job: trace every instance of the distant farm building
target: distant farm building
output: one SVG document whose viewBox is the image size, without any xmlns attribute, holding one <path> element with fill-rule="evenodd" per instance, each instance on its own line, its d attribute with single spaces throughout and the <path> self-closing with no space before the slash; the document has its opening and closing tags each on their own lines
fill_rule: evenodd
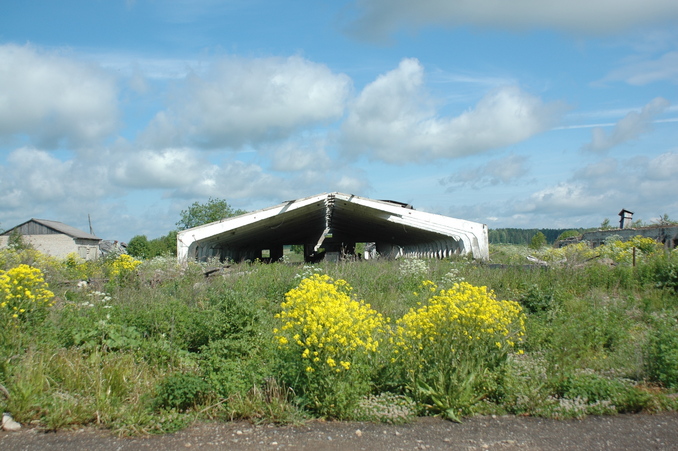
<svg viewBox="0 0 678 451">
<path fill-rule="evenodd" d="M 678 225 L 668 223 L 641 227 L 632 227 L 633 216 L 633 212 L 623 209 L 619 212 L 620 220 L 619 228 L 602 229 L 593 231 L 585 232 L 580 236 L 566 239 L 555 243 L 555 247 L 562 247 L 584 241 L 588 243 L 592 247 L 597 247 L 602 245 L 610 238 L 618 239 L 622 241 L 627 241 L 637 236 L 654 239 L 656 241 L 663 244 L 666 249 L 674 249 L 678 247 Z"/>
<path fill-rule="evenodd" d="M 596 247 L 604 244 L 606 239 L 613 237 L 620 239 L 622 241 L 627 241 L 636 236 L 641 236 L 647 238 L 651 238 L 658 242 L 663 244 L 667 249 L 673 249 L 678 247 L 678 226 L 649 226 L 651 227 L 615 229 L 610 229 L 585 232 L 579 237 L 561 241 L 557 243 L 557 247 L 562 247 L 569 244 L 573 244 L 582 241 L 589 242 L 591 247 Z"/>
<path fill-rule="evenodd" d="M 14 233 L 19 233 L 25 243 L 29 244 L 42 253 L 60 258 L 65 257 L 69 254 L 74 253 L 86 260 L 93 260 L 99 257 L 99 246 L 102 240 L 94 235 L 57 221 L 37 219 L 32 219 L 0 234 L 0 249 L 8 246 L 10 236 Z"/>
<path fill-rule="evenodd" d="M 622 209 L 618 215 L 620 216 L 620 229 L 630 228 L 632 224 L 633 218 L 633 212 L 630 211 L 625 209 Z"/>
<path fill-rule="evenodd" d="M 414 210 L 411 206 L 393 201 L 374 200 L 343 193 L 328 193 L 295 200 L 291 200 L 275 206 L 181 231 L 177 237 L 177 254 L 179 260 L 216 258 L 236 261 L 262 259 L 274 261 L 281 259 L 285 245 L 303 245 L 305 261 L 332 260 L 354 255 L 357 243 L 366 243 L 368 248 L 374 248 L 374 252 L 363 257 L 368 258 L 376 254 L 387 257 L 411 256 L 444 258 L 449 256 L 470 254 L 473 258 L 485 260 L 489 259 L 488 228 L 482 224 Z"/>
</svg>

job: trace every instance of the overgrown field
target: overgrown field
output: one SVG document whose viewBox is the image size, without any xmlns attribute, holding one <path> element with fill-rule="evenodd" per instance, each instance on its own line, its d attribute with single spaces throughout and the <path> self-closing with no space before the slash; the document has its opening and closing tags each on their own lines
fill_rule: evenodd
<svg viewBox="0 0 678 451">
<path fill-rule="evenodd" d="M 401 423 L 419 415 L 441 415 L 454 421 L 473 414 L 522 414 L 576 419 L 587 415 L 676 409 L 678 405 L 678 257 L 645 240 L 630 244 L 617 242 L 592 250 L 581 245 L 563 250 L 529 251 L 539 259 L 551 262 L 548 268 L 526 267 L 527 247 L 491 247 L 492 266 L 465 260 L 384 260 L 304 265 L 254 263 L 234 265 L 208 278 L 203 273 L 214 264 L 178 265 L 172 257 L 139 262 L 125 255 L 91 263 L 72 257 L 58 261 L 21 246 L 0 252 L 0 408 L 22 423 L 53 430 L 95 423 L 123 434 L 166 432 L 180 429 L 196 419 L 243 419 L 281 423 L 319 417 Z"/>
</svg>

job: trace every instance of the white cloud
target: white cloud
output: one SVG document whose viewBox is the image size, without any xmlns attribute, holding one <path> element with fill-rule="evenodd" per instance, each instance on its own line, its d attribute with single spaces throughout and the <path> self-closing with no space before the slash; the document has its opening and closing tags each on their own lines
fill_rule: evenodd
<svg viewBox="0 0 678 451">
<path fill-rule="evenodd" d="M 128 80 L 128 85 L 132 90 L 138 94 L 146 94 L 150 89 L 148 81 L 138 65 L 134 63 L 131 74 Z"/>
<path fill-rule="evenodd" d="M 678 206 L 675 196 L 677 186 L 675 176 L 678 165 L 678 152 L 670 151 L 652 158 L 638 157 L 624 161 L 609 159 L 587 166 L 576 172 L 571 179 L 541 190 L 535 193 L 528 199 L 516 203 L 516 208 L 520 213 L 541 214 L 559 216 L 597 214 L 610 217 L 609 211 L 627 208 L 648 219 Z"/>
<path fill-rule="evenodd" d="M 613 189 L 617 188 L 619 183 L 618 179 L 621 169 L 618 160 L 611 158 L 606 159 L 590 164 L 574 172 L 572 178 L 575 180 L 585 181 L 591 188 L 599 191 Z"/>
<path fill-rule="evenodd" d="M 194 183 L 181 186 L 172 193 L 173 197 L 196 198 L 218 197 L 232 199 L 263 198 L 276 198 L 280 195 L 285 198 L 284 193 L 288 188 L 285 180 L 266 173 L 260 166 L 239 161 L 225 161 L 219 165 L 211 165 L 202 171 L 198 180 Z"/>
<path fill-rule="evenodd" d="M 664 181 L 671 180 L 676 181 L 676 177 L 678 174 L 678 152 L 666 153 L 659 156 L 649 162 L 647 169 L 646 175 L 649 180 L 658 181 Z"/>
<path fill-rule="evenodd" d="M 497 88 L 508 85 L 513 85 L 517 83 L 516 79 L 512 77 L 503 77 L 481 74 L 465 73 L 459 72 L 453 73 L 440 71 L 436 71 L 429 76 L 430 80 L 440 83 L 450 83 L 459 84 L 461 83 L 473 86 L 478 86 L 484 88 Z"/>
<path fill-rule="evenodd" d="M 105 138 L 116 129 L 118 117 L 117 88 L 114 79 L 98 68 L 51 53 L 41 52 L 30 46 L 9 45 L 0 45 L 0 132 L 0 136 L 26 135 L 40 147 L 51 148 L 64 144 L 78 147 L 95 143 Z"/>
<path fill-rule="evenodd" d="M 176 146 L 188 144 L 208 148 L 241 146 L 286 137 L 300 127 L 326 123 L 338 119 L 343 113 L 346 100 L 351 90 L 351 81 L 346 75 L 333 73 L 325 66 L 294 56 L 287 58 L 272 58 L 248 59 L 232 57 L 223 59 L 214 64 L 207 76 L 190 75 L 176 91 L 171 108 L 158 114 L 144 135 L 143 142 L 150 147 Z"/>
<path fill-rule="evenodd" d="M 62 161 L 59 154 L 29 147 L 16 149 L 8 154 L 4 162 L 0 162 L 0 226 L 8 228 L 34 217 L 57 220 L 85 229 L 88 214 L 92 214 L 96 233 L 105 238 L 125 240 L 138 233 L 145 233 L 152 237 L 162 235 L 174 225 L 180 210 L 194 200 L 203 201 L 209 197 L 223 198 L 239 208 L 252 209 L 276 204 L 288 199 L 298 198 L 321 192 L 337 191 L 360 192 L 369 187 L 362 171 L 339 165 L 331 165 L 328 156 L 320 167 L 315 163 L 323 156 L 321 147 L 316 149 L 318 154 L 306 164 L 289 168 L 291 173 L 281 177 L 256 164 L 233 160 L 225 160 L 217 164 L 208 161 L 204 152 L 189 148 L 170 148 L 157 151 L 149 150 L 133 151 L 127 143 L 120 143 L 113 148 L 100 150 L 92 160 L 80 154 Z M 149 194 L 141 190 L 159 190 L 156 200 L 149 202 Z M 291 152 L 294 158 L 300 157 L 296 150 Z"/>
<path fill-rule="evenodd" d="M 166 197 L 186 199 L 195 198 L 220 197 L 235 200 L 266 198 L 276 198 L 289 190 L 293 185 L 289 178 L 283 178 L 269 173 L 260 165 L 234 160 L 226 160 L 218 164 L 211 163 L 205 158 L 205 154 L 193 148 L 168 148 L 160 150 L 144 150 L 133 152 L 128 151 L 115 156 L 115 162 L 110 164 L 110 178 L 117 186 L 128 189 L 163 189 Z M 312 160 L 299 149 L 292 150 L 284 148 L 280 151 L 299 160 L 306 160 L 310 164 L 294 167 L 290 161 L 289 170 L 305 172 L 312 168 Z"/>
<path fill-rule="evenodd" d="M 131 79 L 133 83 L 141 82 L 145 84 L 149 80 L 180 80 L 185 78 L 190 74 L 205 74 L 209 65 L 208 61 L 198 58 L 176 58 L 160 56 L 151 56 L 130 52 L 102 52 L 85 52 L 83 57 L 93 61 L 97 61 L 100 66 L 110 71 Z M 143 80 L 133 80 L 141 76 Z"/>
<path fill-rule="evenodd" d="M 650 130 L 652 122 L 654 118 L 664 112 L 670 105 L 669 101 L 661 97 L 657 97 L 647 104 L 639 111 L 634 111 L 630 112 L 623 118 L 616 123 L 613 129 L 608 135 L 602 127 L 596 127 L 592 129 L 592 141 L 583 147 L 584 151 L 602 152 L 628 141 L 638 138 L 638 136 Z"/>
<path fill-rule="evenodd" d="M 195 183 L 200 179 L 204 166 L 208 165 L 197 152 L 190 149 L 182 148 L 177 149 L 171 148 L 159 151 L 147 150 L 132 152 L 122 155 L 120 159 L 111 169 L 111 177 L 113 181 L 121 186 L 132 188 L 159 188 L 163 189 L 183 187 Z"/>
<path fill-rule="evenodd" d="M 66 198 L 80 199 L 103 194 L 103 190 L 94 188 L 100 178 L 100 174 L 97 168 L 87 168 L 73 160 L 61 161 L 45 151 L 32 148 L 24 147 L 13 151 L 8 155 L 4 174 L 0 186 L 0 197 L 5 198 L 6 193 L 15 193 L 9 198 L 16 198 L 20 203 L 43 204 L 52 203 Z"/>
<path fill-rule="evenodd" d="M 528 173 L 527 162 L 527 157 L 518 155 L 510 155 L 503 158 L 491 160 L 486 164 L 475 168 L 460 171 L 440 180 L 441 185 L 448 186 L 446 191 L 450 192 L 454 191 L 458 187 L 467 185 L 475 189 L 481 188 L 492 185 L 507 184 L 524 176 Z"/>
<path fill-rule="evenodd" d="M 316 193 L 333 191 L 352 192 L 362 192 L 369 187 L 362 172 L 348 167 L 335 166 L 331 171 L 313 167 L 306 167 L 294 174 L 283 177 L 270 173 L 264 168 L 258 165 L 235 160 L 227 160 L 218 165 L 212 165 L 202 171 L 200 178 L 196 182 L 182 186 L 171 193 L 171 197 L 188 198 L 197 198 L 218 197 L 241 201 L 246 204 L 269 199 L 274 205 L 284 200 L 303 197 Z"/>
<path fill-rule="evenodd" d="M 342 128 L 344 150 L 351 155 L 366 153 L 377 159 L 394 163 L 456 157 L 478 153 L 520 142 L 552 126 L 563 109 L 560 104 L 545 104 L 538 98 L 522 91 L 518 87 L 508 86 L 490 92 L 473 108 L 456 117 L 438 117 L 433 101 L 424 90 L 424 69 L 416 59 L 403 59 L 398 68 L 383 75 L 366 87 L 355 101 Z"/>
<path fill-rule="evenodd" d="M 648 222 L 666 213 L 673 217 L 673 212 L 678 211 L 678 200 L 675 196 L 677 186 L 675 176 L 678 170 L 678 151 L 673 150 L 651 158 L 642 156 L 624 160 L 608 158 L 581 168 L 568 179 L 554 183 L 526 197 L 510 199 L 506 198 L 462 205 L 447 205 L 438 209 L 443 214 L 486 223 L 491 227 L 552 228 L 587 227 L 597 226 L 606 218 L 614 221 L 622 207 L 635 212 L 634 218 Z M 461 197 L 450 201 L 463 202 Z"/>
<path fill-rule="evenodd" d="M 673 0 L 646 0 L 641 2 L 634 0 L 573 0 L 565 2 L 522 0 L 477 0 L 473 1 L 455 0 L 422 0 L 415 2 L 407 0 L 356 0 L 355 3 L 361 15 L 352 27 L 353 31 L 364 38 L 381 39 L 400 28 L 419 28 L 429 24 L 452 27 L 468 25 L 514 30 L 552 28 L 569 32 L 593 34 L 614 33 L 646 25 L 667 22 L 678 18 L 678 4 Z"/>
<path fill-rule="evenodd" d="M 324 148 L 324 140 L 318 139 L 310 139 L 310 143 L 293 140 L 284 143 L 278 146 L 272 151 L 271 162 L 272 169 L 276 171 L 287 172 L 295 172 L 305 170 L 318 170 L 323 171 L 331 168 L 334 164 Z"/>
<path fill-rule="evenodd" d="M 344 175 L 334 182 L 332 191 L 337 191 L 345 193 L 362 193 L 370 189 L 369 183 L 363 178 L 356 176 L 348 175 Z"/>
<path fill-rule="evenodd" d="M 74 159 L 62 161 L 49 152 L 28 147 L 23 147 L 10 152 L 4 164 L 0 165 L 0 220 L 4 228 L 12 227 L 33 217 L 63 221 L 77 227 L 86 224 L 88 214 L 100 218 L 110 217 L 111 202 L 122 193 L 108 183 L 105 166 L 94 163 L 87 163 Z"/>
<path fill-rule="evenodd" d="M 528 201 L 518 207 L 518 211 L 524 213 L 536 213 L 556 215 L 570 215 L 574 216 L 592 213 L 598 211 L 603 211 L 613 205 L 618 205 L 624 198 L 621 192 L 614 190 L 600 192 L 592 190 L 590 185 L 576 182 L 562 182 L 557 185 L 545 188 L 533 194 Z"/>
<path fill-rule="evenodd" d="M 672 51 L 664 54 L 660 57 L 656 59 L 650 59 L 646 58 L 638 59 L 636 58 L 621 67 L 610 72 L 602 81 L 610 81 L 621 80 L 631 85 L 638 86 L 643 86 L 654 82 L 669 81 L 678 85 L 678 51 Z"/>
</svg>

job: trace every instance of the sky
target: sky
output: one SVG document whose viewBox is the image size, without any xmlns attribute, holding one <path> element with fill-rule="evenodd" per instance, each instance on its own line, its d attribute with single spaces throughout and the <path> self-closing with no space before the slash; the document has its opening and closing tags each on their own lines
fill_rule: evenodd
<svg viewBox="0 0 678 451">
<path fill-rule="evenodd" d="M 650 223 L 665 215 L 678 220 L 678 3 L 674 0 L 572 0 L 565 2 L 534 0 L 312 0 L 4 0 L 0 6 L 0 228 L 9 229 L 32 218 L 55 220 L 89 231 L 88 216 L 97 237 L 125 242 L 137 234 L 156 239 L 174 229 L 183 209 L 211 198 L 225 199 L 232 207 L 250 211 L 305 197 L 334 191 L 372 198 L 406 202 L 423 211 L 484 223 L 490 227 L 547 228 L 597 227 L 607 218 L 614 225 L 622 208 L 635 212 L 634 218 Z"/>
</svg>

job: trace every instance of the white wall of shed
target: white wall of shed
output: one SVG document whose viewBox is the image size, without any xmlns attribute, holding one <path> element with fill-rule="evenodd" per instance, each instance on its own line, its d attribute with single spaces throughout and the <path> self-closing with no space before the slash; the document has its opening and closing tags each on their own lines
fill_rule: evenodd
<svg viewBox="0 0 678 451">
<path fill-rule="evenodd" d="M 99 249 L 98 245 L 89 245 L 77 244 L 73 238 L 69 236 L 61 234 L 51 234 L 47 235 L 23 235 L 22 238 L 25 243 L 32 246 L 41 253 L 58 258 L 65 258 L 69 253 L 74 253 L 86 260 L 93 260 L 99 257 Z M 0 236 L 0 248 L 7 248 L 10 236 Z"/>
</svg>

